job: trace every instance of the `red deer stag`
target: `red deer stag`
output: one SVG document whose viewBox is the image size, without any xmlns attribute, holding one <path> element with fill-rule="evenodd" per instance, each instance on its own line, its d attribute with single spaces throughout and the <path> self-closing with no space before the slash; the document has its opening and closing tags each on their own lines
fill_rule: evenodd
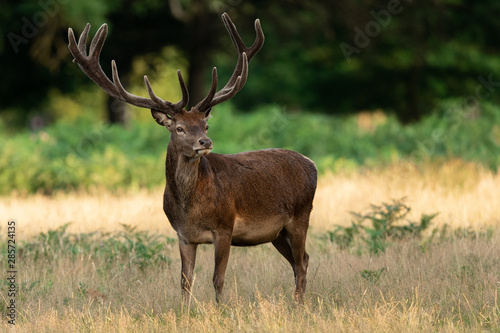
<svg viewBox="0 0 500 333">
<path fill-rule="evenodd" d="M 213 143 L 207 135 L 207 121 L 213 107 L 233 97 L 245 84 L 248 74 L 248 63 L 263 45 L 264 36 L 259 20 L 255 20 L 256 40 L 250 48 L 246 47 L 228 15 L 224 13 L 221 18 L 239 55 L 234 72 L 225 86 L 217 92 L 217 70 L 213 67 L 211 87 L 207 96 L 189 111 L 184 108 L 188 102 L 188 92 L 181 73 L 177 71 L 182 93 L 181 101 L 174 103 L 163 100 L 155 95 L 146 76 L 144 80 L 150 98 L 139 97 L 126 91 L 121 84 L 115 62 L 112 61 L 112 82 L 104 73 L 99 63 L 99 58 L 107 33 L 107 25 L 103 24 L 92 41 L 88 55 L 86 45 L 90 24 L 86 26 L 77 43 L 73 31 L 69 28 L 69 48 L 81 70 L 110 96 L 133 105 L 149 109 L 157 123 L 167 128 L 170 134 L 166 157 L 166 183 L 163 202 L 164 212 L 178 236 L 182 263 L 181 286 L 184 298 L 190 298 L 196 254 L 198 244 L 213 243 L 215 247 L 215 266 L 213 280 L 217 302 L 221 295 L 231 246 L 250 246 L 271 242 L 292 266 L 295 277 L 295 298 L 302 303 L 306 285 L 306 275 L 309 257 L 305 250 L 305 243 L 317 180 L 317 171 L 313 162 L 299 153 L 283 149 L 270 149 L 227 155 L 212 153 Z"/>
</svg>

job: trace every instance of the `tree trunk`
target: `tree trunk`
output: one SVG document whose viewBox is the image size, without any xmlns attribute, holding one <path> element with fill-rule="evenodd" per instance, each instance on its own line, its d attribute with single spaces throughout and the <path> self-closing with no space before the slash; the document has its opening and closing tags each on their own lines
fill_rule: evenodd
<svg viewBox="0 0 500 333">
<path fill-rule="evenodd" d="M 218 17 L 209 11 L 207 3 L 201 0 L 200 6 L 205 9 L 196 13 L 192 19 L 191 26 L 191 31 L 189 39 L 189 44 L 187 48 L 189 61 L 188 76 L 188 88 L 190 95 L 189 107 L 195 105 L 203 99 L 208 93 L 208 80 L 211 76 L 211 69 L 210 64 L 212 51 L 217 42 L 220 21 Z"/>
<path fill-rule="evenodd" d="M 125 127 L 127 127 L 129 123 L 129 112 L 126 103 L 120 101 L 108 96 L 107 99 L 107 109 L 108 119 L 109 123 L 114 124 L 119 124 Z"/>
<path fill-rule="evenodd" d="M 421 119 L 422 115 L 419 105 L 419 95 L 421 67 L 417 65 L 418 66 L 413 66 L 410 70 L 409 77 L 407 81 L 407 108 L 406 113 L 403 120 L 404 123 L 417 122 Z"/>
<path fill-rule="evenodd" d="M 123 126 L 123 127 L 127 127 L 129 123 L 130 117 L 128 107 L 126 103 L 108 96 L 106 101 L 107 107 L 107 118 L 109 123 L 114 124 L 119 124 Z M 128 71 L 123 71 L 124 77 L 120 78 L 123 85 L 127 87 L 130 80 L 128 78 Z M 130 67 L 128 66 L 124 66 L 126 70 Z"/>
<path fill-rule="evenodd" d="M 190 100 L 189 104 L 191 107 L 195 105 L 203 99 L 208 93 L 208 89 L 206 85 L 206 81 L 207 75 L 211 74 L 211 71 L 207 72 L 208 68 L 208 63 L 206 53 L 198 51 L 196 52 L 191 52 L 189 56 L 189 64 L 188 75 L 189 79 L 188 84 L 188 89 L 190 96 Z"/>
</svg>

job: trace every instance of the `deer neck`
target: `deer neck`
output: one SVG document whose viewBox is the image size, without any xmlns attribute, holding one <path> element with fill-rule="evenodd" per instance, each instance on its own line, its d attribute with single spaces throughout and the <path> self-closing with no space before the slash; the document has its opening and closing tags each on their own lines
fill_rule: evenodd
<svg viewBox="0 0 500 333">
<path fill-rule="evenodd" d="M 199 171 L 201 162 L 201 158 L 190 158 L 180 154 L 172 143 L 170 143 L 167 150 L 166 173 L 167 185 L 172 193 L 175 200 L 186 210 L 188 209 L 192 198 L 195 192 L 198 181 Z"/>
</svg>

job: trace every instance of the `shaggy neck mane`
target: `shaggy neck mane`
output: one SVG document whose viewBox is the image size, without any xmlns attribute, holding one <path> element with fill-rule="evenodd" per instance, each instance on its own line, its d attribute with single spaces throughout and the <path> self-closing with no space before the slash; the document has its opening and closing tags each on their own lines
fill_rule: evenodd
<svg viewBox="0 0 500 333">
<path fill-rule="evenodd" d="M 190 203 L 196 188 L 201 160 L 201 158 L 189 158 L 178 153 L 178 151 L 174 148 L 172 144 L 169 144 L 167 151 L 166 166 L 166 170 L 167 184 L 174 194 L 174 198 L 179 202 L 184 209 L 187 209 Z"/>
</svg>

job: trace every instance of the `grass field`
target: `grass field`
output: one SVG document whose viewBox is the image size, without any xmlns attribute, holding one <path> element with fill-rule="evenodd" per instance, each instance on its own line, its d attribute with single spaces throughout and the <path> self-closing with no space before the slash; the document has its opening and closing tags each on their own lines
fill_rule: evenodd
<svg viewBox="0 0 500 333">
<path fill-rule="evenodd" d="M 500 240 L 497 190 L 500 186 L 500 176 L 477 165 L 456 161 L 422 167 L 400 164 L 381 169 L 364 169 L 322 176 L 319 183 L 307 246 L 311 258 L 308 274 L 307 302 L 304 306 L 296 305 L 292 299 L 293 277 L 291 268 L 269 244 L 251 248 L 233 248 L 226 276 L 225 297 L 220 307 L 215 304 L 211 278 L 213 266 L 213 246 L 201 246 L 198 255 L 192 303 L 182 305 L 179 291 L 180 261 L 175 236 L 162 212 L 162 189 L 111 194 L 107 192 L 57 194 L 53 196 L 35 195 L 0 198 L 0 210 L 17 221 L 18 265 L 17 332 L 112 332 L 116 331 L 217 332 L 241 331 L 250 332 L 402 332 L 433 331 L 456 332 L 500 332 Z M 326 237 L 336 224 L 347 226 L 353 221 L 350 212 L 366 212 L 370 205 L 402 198 L 412 209 L 408 219 L 417 220 L 422 214 L 440 212 L 425 236 L 391 240 L 386 252 L 377 254 L 343 249 Z M 5 281 L 2 285 L 0 312 L 6 313 L 7 295 Z M 430 240 L 429 235 L 435 226 L 438 233 Z M 5 236 L 7 224 L 2 223 L 0 231 Z M 2 314 L 3 330 L 9 326 Z M 4 263 L 5 254 L 3 250 L 0 257 Z"/>
<path fill-rule="evenodd" d="M 348 225 L 351 221 L 350 212 L 361 212 L 367 209 L 370 205 L 406 197 L 407 204 L 411 207 L 410 218 L 417 218 L 423 213 L 439 213 L 434 222 L 439 225 L 448 224 L 455 227 L 480 229 L 499 226 L 500 220 L 497 199 L 494 194 L 500 186 L 500 176 L 475 164 L 455 160 L 439 164 L 431 164 L 424 167 L 417 167 L 411 164 L 400 164 L 378 169 L 364 169 L 342 173 L 324 175 L 320 178 L 316 194 L 311 221 L 312 232 L 323 232 L 331 229 L 336 225 Z M 135 226 L 140 230 L 147 230 L 176 237 L 164 215 L 162 205 L 163 186 L 150 191 L 146 190 L 130 191 L 119 194 L 97 189 L 92 192 L 57 193 L 50 197 L 42 194 L 23 196 L 0 197 L 0 210 L 9 214 L 6 218 L 16 219 L 20 227 L 18 233 L 22 240 L 70 222 L 68 231 L 76 233 L 95 231 L 115 231 L 123 224 Z"/>
</svg>

